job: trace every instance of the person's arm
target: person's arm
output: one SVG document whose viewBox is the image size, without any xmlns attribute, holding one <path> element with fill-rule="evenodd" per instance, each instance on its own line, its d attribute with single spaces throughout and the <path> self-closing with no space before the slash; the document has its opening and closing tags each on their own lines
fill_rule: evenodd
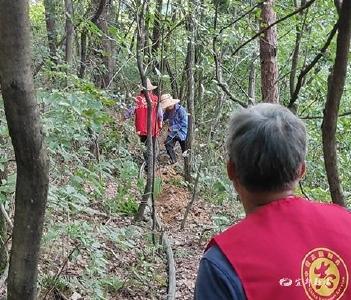
<svg viewBox="0 0 351 300">
<path fill-rule="evenodd" d="M 234 270 L 218 248 L 214 246 L 210 248 L 201 260 L 197 277 L 194 298 L 196 300 L 220 299 L 223 300 L 246 300 L 246 297 L 242 287 L 240 280 Z"/>
<path fill-rule="evenodd" d="M 176 119 L 177 122 L 174 122 L 170 130 L 172 135 L 173 133 L 174 135 L 183 128 L 186 128 L 187 131 L 188 121 L 188 116 L 186 111 L 184 110 L 186 109 L 179 109 L 179 115 Z"/>
<path fill-rule="evenodd" d="M 134 107 L 127 109 L 124 113 L 125 120 L 126 119 L 128 119 L 134 116 L 135 114 L 135 107 Z"/>
<path fill-rule="evenodd" d="M 158 110 L 157 114 L 158 120 L 161 124 L 162 123 L 164 118 L 163 110 L 162 109 L 160 105 L 158 108 Z"/>
</svg>

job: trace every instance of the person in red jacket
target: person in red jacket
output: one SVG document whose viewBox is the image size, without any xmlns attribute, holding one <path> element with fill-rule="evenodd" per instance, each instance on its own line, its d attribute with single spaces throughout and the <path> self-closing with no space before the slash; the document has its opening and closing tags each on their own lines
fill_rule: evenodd
<svg viewBox="0 0 351 300">
<path fill-rule="evenodd" d="M 246 218 L 213 238 L 210 242 L 200 263 L 195 291 L 195 300 L 209 299 L 234 300 L 346 300 L 351 299 L 350 275 L 351 263 L 351 213 L 344 208 L 336 205 L 314 202 L 295 195 L 294 191 L 305 172 L 306 142 L 306 131 L 303 122 L 285 107 L 275 104 L 263 103 L 241 110 L 233 115 L 230 125 L 227 141 L 228 160 L 227 167 L 228 175 L 244 207 Z"/>
<path fill-rule="evenodd" d="M 141 142 L 146 145 L 147 137 L 147 115 L 148 111 L 147 106 L 147 100 L 142 86 L 140 86 L 140 92 L 135 98 L 135 107 L 127 112 L 125 116 L 126 118 L 131 117 L 133 114 L 135 118 L 135 127 L 136 133 L 139 137 Z M 162 127 L 163 117 L 163 112 L 161 106 L 158 105 L 158 96 L 153 91 L 158 87 L 153 85 L 147 77 L 147 92 L 152 104 L 151 123 L 152 121 L 152 136 L 153 144 L 156 144 L 156 139 L 159 135 Z M 146 162 L 147 155 L 144 151 L 144 158 Z"/>
</svg>

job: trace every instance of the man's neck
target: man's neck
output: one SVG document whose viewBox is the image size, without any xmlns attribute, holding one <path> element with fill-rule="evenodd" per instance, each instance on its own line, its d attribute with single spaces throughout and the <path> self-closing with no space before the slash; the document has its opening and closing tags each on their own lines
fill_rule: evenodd
<svg viewBox="0 0 351 300">
<path fill-rule="evenodd" d="M 266 192 L 256 193 L 245 191 L 247 192 L 242 193 L 241 198 L 246 214 L 247 215 L 253 212 L 258 208 L 268 204 L 279 199 L 287 198 L 288 197 L 293 195 L 294 194 L 292 189 L 288 189 L 288 190 L 276 192 Z"/>
</svg>

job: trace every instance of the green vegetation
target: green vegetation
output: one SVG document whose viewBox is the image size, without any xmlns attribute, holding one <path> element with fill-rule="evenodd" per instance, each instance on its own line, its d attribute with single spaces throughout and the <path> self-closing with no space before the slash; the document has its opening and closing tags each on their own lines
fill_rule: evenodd
<svg viewBox="0 0 351 300">
<path fill-rule="evenodd" d="M 158 243 L 154 244 L 148 223 L 133 224 L 133 219 L 137 212 L 146 185 L 146 175 L 139 170 L 143 160 L 142 147 L 134 131 L 133 120 L 125 120 L 124 112 L 134 105 L 134 97 L 139 91 L 140 78 L 136 58 L 138 37 L 136 15 L 141 12 L 140 1 L 113 1 L 97 16 L 100 1 L 73 1 L 74 15 L 66 14 L 63 1 L 53 1 L 56 56 L 51 57 L 45 13 L 50 9 L 40 1 L 31 1 L 29 14 L 32 35 L 34 80 L 37 100 L 50 162 L 48 199 L 39 272 L 40 296 L 57 291 L 67 296 L 77 292 L 85 299 L 111 299 L 119 296 L 132 299 L 138 295 L 144 299 L 159 299 L 159 294 L 166 295 L 167 278 L 164 255 Z M 233 55 L 236 50 L 259 30 L 261 10 L 258 6 L 244 16 L 257 2 L 237 0 L 192 1 L 189 5 L 182 1 L 161 1 L 161 10 L 155 1 L 149 1 L 145 14 L 147 39 L 142 57 L 147 76 L 156 84 L 163 87 L 161 93 L 170 93 L 186 107 L 189 96 L 188 67 L 194 72 L 194 114 L 195 124 L 192 156 L 193 178 L 201 164 L 198 197 L 212 209 L 209 217 L 200 209 L 195 216 L 201 216 L 190 229 L 197 230 L 199 249 L 206 238 L 242 217 L 242 210 L 226 175 L 226 160 L 225 145 L 226 127 L 232 111 L 240 108 L 239 101 L 248 104 L 261 101 L 262 95 L 259 40 L 253 40 Z M 278 24 L 277 68 L 280 104 L 288 106 L 292 97 L 291 83 L 296 86 L 298 75 L 320 52 L 338 18 L 333 1 L 315 1 L 311 7 Z M 306 76 L 296 102 L 292 108 L 306 123 L 309 137 L 308 142 L 307 173 L 297 193 L 321 201 L 330 202 L 330 192 L 324 165 L 321 129 L 324 108 L 328 90 L 328 78 L 335 59 L 336 41 L 335 37 L 316 65 Z M 346 81 L 337 124 L 337 151 L 340 177 L 347 206 L 351 208 L 351 172 L 350 163 L 351 141 L 350 92 L 351 82 L 350 75 Z M 13 218 L 17 168 L 1 98 L 0 119 L 0 202 Z M 168 176 L 166 163 L 157 162 L 153 193 L 156 203 L 166 216 L 169 203 L 162 203 L 161 195 L 172 196 L 175 203 L 183 199 L 184 207 L 190 199 L 193 185 L 178 177 Z M 66 17 L 74 24 L 73 57 L 69 63 L 66 57 Z M 296 9 L 291 1 L 275 0 L 274 8 L 278 20 Z M 293 53 L 296 46 L 298 33 L 301 33 L 295 77 L 291 79 Z M 231 96 L 221 87 L 216 70 L 215 51 L 219 56 L 222 79 Z M 190 36 L 195 39 L 194 65 L 188 66 Z M 183 210 L 170 206 L 171 215 L 178 221 Z M 191 35 L 188 22 L 190 17 L 194 20 L 195 35 Z M 188 249 L 179 249 L 178 256 L 187 258 Z M 84 51 L 84 34 L 86 34 L 86 56 L 82 55 Z M 166 229 L 173 229 L 179 225 L 166 224 Z M 179 190 L 186 195 L 179 198 Z M 175 193 L 169 186 L 178 188 Z"/>
</svg>

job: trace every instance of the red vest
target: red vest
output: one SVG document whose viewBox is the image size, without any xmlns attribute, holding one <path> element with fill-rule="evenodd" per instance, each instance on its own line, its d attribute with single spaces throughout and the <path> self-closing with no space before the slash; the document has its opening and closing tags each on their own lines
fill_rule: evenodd
<svg viewBox="0 0 351 300">
<path fill-rule="evenodd" d="M 136 100 L 135 117 L 135 123 L 136 133 L 140 136 L 147 136 L 147 103 L 144 95 L 140 94 L 140 95 L 136 97 L 135 102 Z M 157 119 L 157 107 L 158 97 L 150 92 L 149 91 L 149 95 L 151 102 L 152 100 L 152 135 L 153 137 L 159 135 L 161 125 L 159 121 Z"/>
<path fill-rule="evenodd" d="M 275 201 L 260 208 L 240 222 L 213 238 L 209 245 L 217 245 L 221 250 L 237 273 L 243 285 L 248 300 L 326 300 L 351 299 L 351 289 L 349 281 L 349 273 L 351 269 L 351 214 L 344 209 L 335 205 L 317 203 L 293 196 Z"/>
</svg>

